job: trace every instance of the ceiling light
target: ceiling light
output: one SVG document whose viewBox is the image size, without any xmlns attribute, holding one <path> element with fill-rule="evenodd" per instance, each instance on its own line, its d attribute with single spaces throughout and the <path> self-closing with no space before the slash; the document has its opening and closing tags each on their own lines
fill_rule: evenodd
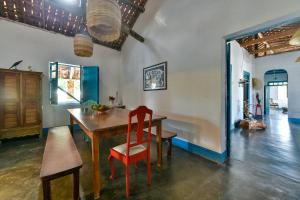
<svg viewBox="0 0 300 200">
<path fill-rule="evenodd" d="M 74 38 L 74 51 L 75 55 L 82 57 L 91 57 L 93 54 L 93 43 L 91 38 L 87 35 L 80 34 L 76 34 Z"/>
<path fill-rule="evenodd" d="M 120 7 L 116 0 L 89 0 L 88 2 L 86 15 L 88 32 L 89 32 L 91 36 L 101 41 L 110 42 L 114 41 L 118 39 L 119 39 L 121 30 L 121 12 Z"/>
</svg>

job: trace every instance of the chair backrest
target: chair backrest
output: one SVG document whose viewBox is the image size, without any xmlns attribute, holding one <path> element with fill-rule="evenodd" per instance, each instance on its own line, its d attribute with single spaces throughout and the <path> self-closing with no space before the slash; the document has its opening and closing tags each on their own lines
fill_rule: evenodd
<svg viewBox="0 0 300 200">
<path fill-rule="evenodd" d="M 149 152 L 150 148 L 151 133 L 152 119 L 152 115 L 153 111 L 145 106 L 140 106 L 137 108 L 129 112 L 129 117 L 127 139 L 127 144 L 126 155 L 129 155 L 129 152 L 130 148 L 141 144 L 147 143 L 147 149 Z M 148 123 L 147 138 L 145 141 L 144 136 L 144 130 L 145 120 L 147 116 L 148 114 Z M 131 140 L 131 134 L 133 130 L 134 127 L 136 131 L 136 139 L 135 143 L 132 143 Z M 132 120 L 135 116 L 137 118 L 137 122 L 136 126 L 133 127 Z"/>
</svg>

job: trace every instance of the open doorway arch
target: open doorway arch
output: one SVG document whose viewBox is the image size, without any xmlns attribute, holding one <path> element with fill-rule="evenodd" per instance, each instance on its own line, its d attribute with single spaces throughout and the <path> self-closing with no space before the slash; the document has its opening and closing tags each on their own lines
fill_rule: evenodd
<svg viewBox="0 0 300 200">
<path fill-rule="evenodd" d="M 287 108 L 288 106 L 288 73 L 286 70 L 282 69 L 274 69 L 272 70 L 266 71 L 264 75 L 264 114 L 267 115 L 270 113 L 270 108 Z"/>
</svg>

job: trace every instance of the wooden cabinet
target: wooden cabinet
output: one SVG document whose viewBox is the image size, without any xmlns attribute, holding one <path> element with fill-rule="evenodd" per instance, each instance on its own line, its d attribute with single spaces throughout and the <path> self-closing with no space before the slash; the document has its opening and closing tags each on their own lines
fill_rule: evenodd
<svg viewBox="0 0 300 200">
<path fill-rule="evenodd" d="M 42 130 L 41 105 L 41 77 L 42 73 L 38 72 L 34 72 L 14 70 L 0 69 L 0 140 L 2 139 L 25 136 L 30 135 L 41 134 Z"/>
</svg>

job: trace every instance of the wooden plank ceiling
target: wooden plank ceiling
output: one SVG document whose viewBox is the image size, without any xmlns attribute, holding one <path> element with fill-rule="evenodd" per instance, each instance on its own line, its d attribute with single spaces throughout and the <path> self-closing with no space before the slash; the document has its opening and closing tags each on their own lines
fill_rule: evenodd
<svg viewBox="0 0 300 200">
<path fill-rule="evenodd" d="M 299 22 L 279 27 L 273 28 L 267 31 L 258 33 L 254 35 L 248 36 L 244 38 L 237 40 L 241 46 L 245 48 L 248 52 L 256 57 L 260 57 L 282 53 L 287 52 L 300 50 L 300 46 L 295 46 L 289 45 L 289 41 L 293 35 L 296 31 L 296 30 L 300 28 L 300 22 Z"/>
<path fill-rule="evenodd" d="M 0 17 L 5 18 L 34 26 L 39 28 L 44 29 L 72 37 L 74 37 L 76 33 L 87 33 L 85 15 L 85 0 L 81 2 L 81 6 L 67 4 L 72 0 L 0 0 Z M 111 42 L 105 42 L 94 40 L 94 42 L 117 50 L 121 50 L 122 46 L 129 34 L 142 40 L 144 39 L 136 33 L 132 29 L 137 19 L 144 9 L 147 0 L 117 0 L 121 8 L 122 18 L 122 30 L 120 38 L 118 40 Z M 81 0 L 75 0 L 79 2 Z"/>
</svg>

